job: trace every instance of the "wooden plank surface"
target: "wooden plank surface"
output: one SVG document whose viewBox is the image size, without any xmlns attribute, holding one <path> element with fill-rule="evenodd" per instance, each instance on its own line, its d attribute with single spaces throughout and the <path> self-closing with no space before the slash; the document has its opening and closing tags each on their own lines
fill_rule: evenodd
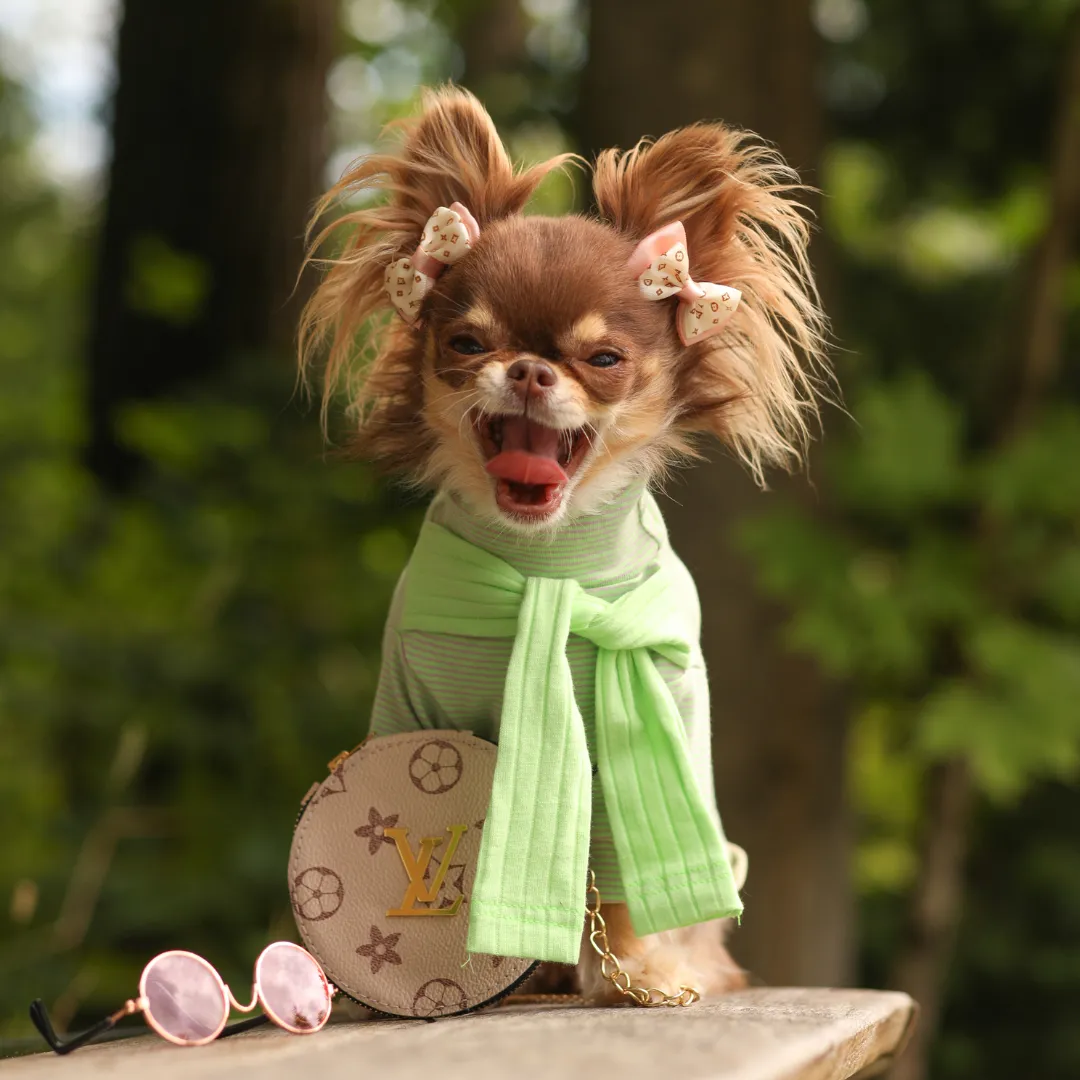
<svg viewBox="0 0 1080 1080">
<path fill-rule="evenodd" d="M 468 1016 L 431 1023 L 419 1021 L 378 1021 L 334 1024 L 314 1036 L 290 1036 L 271 1027 L 198 1048 L 180 1049 L 151 1036 L 80 1050 L 66 1059 L 49 1054 L 0 1062 L 1 1080 L 67 1080 L 106 1076 L 118 1080 L 211 1080 L 248 1075 L 259 1080 L 426 1080 L 578 1080 L 839 1080 L 872 1073 L 903 1045 L 915 1012 L 908 996 L 890 992 L 814 989 L 752 989 L 683 1010 L 592 1009 L 551 1006 L 504 1006 Z"/>
</svg>

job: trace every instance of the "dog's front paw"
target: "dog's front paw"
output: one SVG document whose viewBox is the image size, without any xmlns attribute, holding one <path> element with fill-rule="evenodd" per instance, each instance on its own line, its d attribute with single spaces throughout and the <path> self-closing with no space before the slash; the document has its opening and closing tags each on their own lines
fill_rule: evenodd
<svg viewBox="0 0 1080 1080">
<path fill-rule="evenodd" d="M 608 925 L 608 942 L 610 951 L 617 959 L 631 986 L 647 989 L 655 988 L 675 996 L 684 986 L 696 990 L 702 998 L 714 997 L 744 987 L 747 983 L 746 974 L 734 961 L 723 944 L 725 928 L 722 922 L 713 922 L 638 938 L 633 932 L 623 905 L 605 906 L 604 915 Z M 631 1000 L 602 975 L 599 957 L 592 948 L 586 935 L 579 970 L 579 981 L 582 995 L 589 1003 L 601 1005 L 625 1003 Z"/>
</svg>

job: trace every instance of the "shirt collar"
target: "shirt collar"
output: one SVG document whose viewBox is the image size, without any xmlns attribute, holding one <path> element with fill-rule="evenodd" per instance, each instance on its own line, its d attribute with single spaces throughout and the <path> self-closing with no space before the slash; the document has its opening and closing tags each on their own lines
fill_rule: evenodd
<svg viewBox="0 0 1080 1080">
<path fill-rule="evenodd" d="M 458 496 L 443 490 L 434 499 L 427 518 L 504 560 L 526 577 L 574 578 L 585 588 L 596 588 L 623 583 L 633 584 L 645 575 L 668 542 L 662 516 L 644 481 L 639 479 L 595 512 L 572 519 L 553 532 L 520 534 L 472 513 Z"/>
</svg>

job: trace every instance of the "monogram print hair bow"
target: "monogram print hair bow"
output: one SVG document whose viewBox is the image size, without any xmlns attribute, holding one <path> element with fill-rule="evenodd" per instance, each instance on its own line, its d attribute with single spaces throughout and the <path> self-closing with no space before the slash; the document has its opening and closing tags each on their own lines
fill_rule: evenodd
<svg viewBox="0 0 1080 1080">
<path fill-rule="evenodd" d="M 384 280 L 386 291 L 391 302 L 405 321 L 411 325 L 418 317 L 422 301 L 446 266 L 454 263 L 468 252 L 479 236 L 479 226 L 470 211 L 460 202 L 455 202 L 449 207 L 439 207 L 427 222 L 419 244 L 412 256 L 398 259 L 387 268 Z"/>
<path fill-rule="evenodd" d="M 677 330 L 683 345 L 689 345 L 704 340 L 719 332 L 736 309 L 742 294 L 735 287 L 707 282 L 695 282 L 690 275 L 685 229 L 682 223 L 677 221 L 654 232 L 639 243 L 629 260 L 629 268 L 637 277 L 641 293 L 646 299 L 657 301 L 678 294 Z"/>
</svg>

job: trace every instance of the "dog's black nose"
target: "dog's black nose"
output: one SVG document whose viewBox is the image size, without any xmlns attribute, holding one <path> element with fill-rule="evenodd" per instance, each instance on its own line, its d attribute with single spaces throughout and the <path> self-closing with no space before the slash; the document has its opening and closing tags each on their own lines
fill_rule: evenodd
<svg viewBox="0 0 1080 1080">
<path fill-rule="evenodd" d="M 524 399 L 541 395 L 548 389 L 556 384 L 557 376 L 554 370 L 548 363 L 538 359 L 518 359 L 507 369 L 507 376 L 516 392 Z"/>
</svg>

